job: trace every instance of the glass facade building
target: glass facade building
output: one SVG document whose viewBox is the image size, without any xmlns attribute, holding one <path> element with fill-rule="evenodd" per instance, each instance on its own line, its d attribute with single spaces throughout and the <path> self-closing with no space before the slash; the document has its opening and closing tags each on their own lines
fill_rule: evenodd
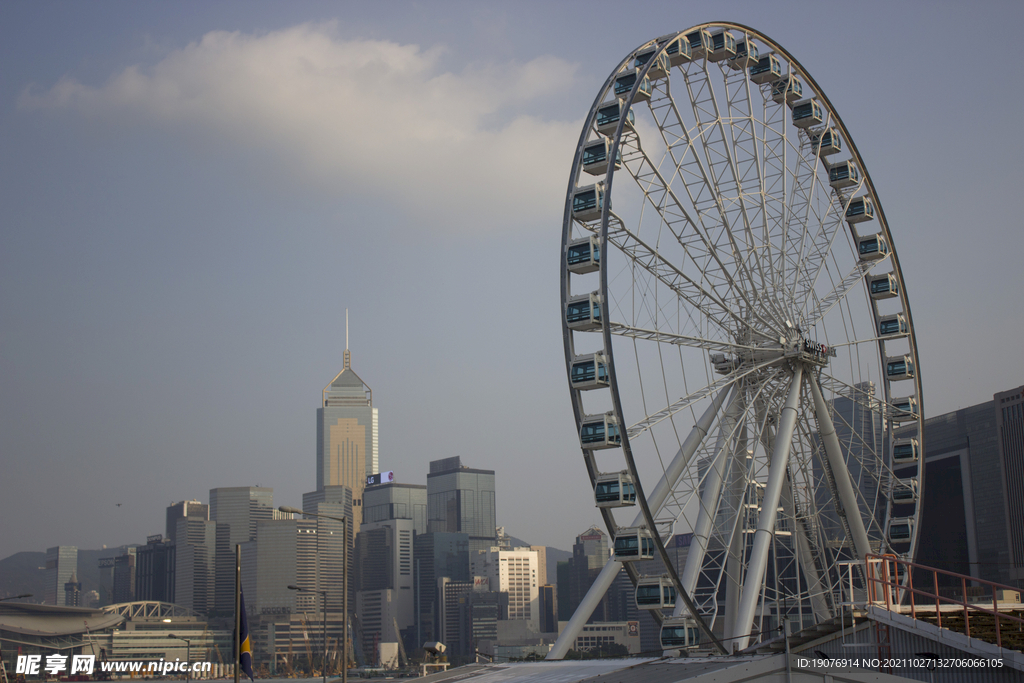
<svg viewBox="0 0 1024 683">
<path fill-rule="evenodd" d="M 378 412 L 372 403 L 372 391 L 350 367 L 350 353 L 346 349 L 343 369 L 322 392 L 322 406 L 317 411 L 317 451 L 316 462 L 317 490 L 333 485 L 349 486 L 353 493 L 353 510 L 355 529 L 362 523 L 363 495 L 367 477 L 379 471 L 378 446 Z"/>
<path fill-rule="evenodd" d="M 423 485 L 410 484 L 388 483 L 365 488 L 363 499 L 363 524 L 396 519 L 406 519 L 412 521 L 415 534 L 427 533 L 427 487 Z"/>
<path fill-rule="evenodd" d="M 78 550 L 76 546 L 58 546 L 47 549 L 45 566 L 46 578 L 44 602 L 51 605 L 65 605 L 65 586 L 71 579 L 72 574 L 77 572 Z"/>
<path fill-rule="evenodd" d="M 464 533 L 469 537 L 469 550 L 471 561 L 479 551 L 486 551 L 497 544 L 495 494 L 495 474 L 493 470 L 474 469 L 463 466 L 459 456 L 430 462 L 430 470 L 427 476 L 427 532 Z"/>
</svg>

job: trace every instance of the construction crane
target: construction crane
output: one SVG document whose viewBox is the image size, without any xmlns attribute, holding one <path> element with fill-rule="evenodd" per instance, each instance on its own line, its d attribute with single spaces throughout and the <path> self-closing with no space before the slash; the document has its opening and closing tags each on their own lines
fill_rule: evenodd
<svg viewBox="0 0 1024 683">
<path fill-rule="evenodd" d="M 308 658 L 309 668 L 309 673 L 310 677 L 315 677 L 313 657 L 307 626 L 307 618 L 304 611 L 301 616 L 302 631 Z"/>
</svg>

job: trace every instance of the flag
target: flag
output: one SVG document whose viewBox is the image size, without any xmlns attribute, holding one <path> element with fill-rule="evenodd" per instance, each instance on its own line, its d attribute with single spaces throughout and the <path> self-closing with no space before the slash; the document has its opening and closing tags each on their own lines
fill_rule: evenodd
<svg viewBox="0 0 1024 683">
<path fill-rule="evenodd" d="M 241 592 L 239 593 L 240 625 L 239 650 L 240 654 L 239 659 L 239 665 L 241 669 L 250 679 L 250 681 L 254 681 L 254 677 L 252 665 L 252 652 L 250 638 L 244 601 L 244 596 Z"/>
</svg>

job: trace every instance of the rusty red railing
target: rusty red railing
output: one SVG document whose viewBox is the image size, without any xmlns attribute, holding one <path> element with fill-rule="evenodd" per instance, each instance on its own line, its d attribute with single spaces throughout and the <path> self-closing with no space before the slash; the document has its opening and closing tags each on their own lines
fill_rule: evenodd
<svg viewBox="0 0 1024 683">
<path fill-rule="evenodd" d="M 1024 619 L 1011 614 L 1001 613 L 999 609 L 998 590 L 1005 590 L 1020 594 L 1020 589 L 949 571 L 934 568 L 901 559 L 891 554 L 880 555 L 868 554 L 865 559 L 868 596 L 868 602 L 880 605 L 879 593 L 883 593 L 885 606 L 888 610 L 908 599 L 912 618 L 917 619 L 917 596 L 922 596 L 934 602 L 937 625 L 942 628 L 941 604 L 953 604 L 962 608 L 967 637 L 971 637 L 970 620 L 971 613 L 992 615 L 995 621 L 996 645 L 1002 647 L 1000 622 L 1015 622 L 1024 628 Z M 991 588 L 992 609 L 967 600 L 967 588 L 968 582 Z M 961 596 L 959 600 L 939 595 L 939 575 L 961 579 Z M 931 574 L 934 593 L 913 586 L 914 570 Z M 902 566 L 907 581 L 905 586 L 900 571 Z"/>
</svg>

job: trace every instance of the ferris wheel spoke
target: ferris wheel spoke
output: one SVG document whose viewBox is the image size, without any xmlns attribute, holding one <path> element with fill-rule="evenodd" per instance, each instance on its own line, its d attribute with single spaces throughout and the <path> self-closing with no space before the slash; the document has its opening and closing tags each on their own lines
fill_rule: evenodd
<svg viewBox="0 0 1024 683">
<path fill-rule="evenodd" d="M 628 428 L 627 435 L 632 439 L 650 429 L 660 422 L 688 409 L 712 393 L 723 388 L 727 388 L 750 375 L 763 370 L 773 364 L 773 361 L 766 361 L 747 369 L 741 374 L 730 374 L 700 390 L 691 394 L 652 414 Z"/>
<path fill-rule="evenodd" d="M 628 151 L 623 156 L 623 161 L 643 193 L 645 199 L 657 212 L 683 250 L 702 274 L 702 279 L 710 279 L 717 274 L 728 286 L 727 296 L 736 294 L 757 314 L 749 299 L 748 294 L 722 260 L 709 232 L 704 225 L 701 218 L 693 216 L 677 193 L 643 149 L 638 136 L 631 135 L 623 142 Z M 699 239 L 695 241 L 685 239 L 683 233 L 686 228 L 691 229 Z M 771 321 L 761 318 L 761 322 L 769 328 L 776 327 L 780 321 Z M 687 192 L 689 204 L 694 206 L 694 199 L 684 181 L 683 186 Z M 707 268 L 711 261 L 718 267 L 714 270 Z M 693 252 L 695 248 L 702 249 L 697 256 Z M 722 297 L 716 293 L 716 299 Z"/>
<path fill-rule="evenodd" d="M 876 265 L 888 261 L 888 256 L 882 259 L 867 261 L 858 261 L 838 285 L 823 298 L 818 301 L 814 309 L 805 316 L 797 316 L 805 330 L 814 326 L 821 320 L 839 303 L 844 300 L 849 292 L 867 276 Z M 812 300 L 809 296 L 805 301 L 805 306 Z"/>
<path fill-rule="evenodd" d="M 770 245 L 758 241 L 754 233 L 754 222 L 757 215 L 764 221 L 767 214 L 761 164 L 758 152 L 757 123 L 753 115 L 750 81 L 745 76 L 733 80 L 739 83 L 732 96 L 728 95 L 728 81 L 726 85 L 728 118 L 733 124 L 725 128 L 719 120 L 723 140 L 728 129 L 729 138 L 726 142 L 727 149 L 731 148 L 735 152 L 730 158 L 736 185 L 736 201 L 740 207 L 746 240 L 746 255 L 743 261 L 752 260 L 760 281 L 760 290 L 777 314 L 782 313 L 785 308 L 778 296 L 779 290 L 770 285 L 771 277 L 765 270 L 765 260 L 758 255 L 759 250 L 767 249 Z M 739 167 L 742 163 L 748 170 L 746 175 L 740 172 Z M 748 202 L 752 204 L 748 213 Z M 752 203 L 750 198 L 757 198 Z M 751 183 L 754 187 L 750 192 Z"/>
<path fill-rule="evenodd" d="M 702 317 L 713 323 L 723 334 L 731 332 L 726 318 L 737 326 L 745 328 L 750 335 L 765 338 L 773 338 L 753 326 L 729 306 L 714 289 L 707 289 L 672 263 L 667 258 L 628 228 L 618 216 L 609 211 L 608 240 L 630 258 L 631 262 L 639 266 L 656 278 L 695 310 L 701 310 Z M 709 304 L 714 304 L 714 311 L 708 308 Z"/>
<path fill-rule="evenodd" d="M 709 229 L 705 223 L 704 216 L 711 216 L 713 224 L 719 224 L 726 220 L 721 204 L 717 199 L 717 182 L 700 157 L 698 149 L 703 147 L 703 129 L 695 138 L 690 134 L 674 100 L 671 95 L 670 86 L 666 83 L 664 95 L 666 101 L 663 105 L 652 98 L 650 104 L 652 112 L 659 108 L 664 108 L 664 119 L 659 126 L 662 140 L 675 168 L 674 177 L 678 177 L 689 203 L 696 213 L 696 218 L 691 223 L 705 245 L 709 261 L 713 260 L 718 270 L 750 311 L 769 329 L 781 328 L 781 320 L 767 320 L 761 316 L 761 310 L 750 302 L 750 292 L 764 291 L 755 286 L 748 272 L 746 280 L 750 285 L 749 291 L 741 286 L 723 261 Z M 716 188 L 712 199 L 701 199 L 701 195 L 707 195 L 707 188 Z M 685 241 L 678 234 L 677 238 L 685 247 Z M 662 183 L 668 186 L 672 185 L 662 178 Z M 675 139 L 670 141 L 669 135 L 673 135 Z M 678 203 L 680 198 L 673 194 Z M 702 144 L 696 144 L 699 138 Z"/>
<path fill-rule="evenodd" d="M 745 231 L 749 231 L 749 222 L 743 197 L 743 185 L 732 152 L 736 140 L 730 140 L 726 133 L 722 115 L 706 62 L 702 73 L 704 77 L 699 90 L 707 90 L 704 99 L 694 93 L 689 73 L 684 71 L 685 81 L 693 110 L 700 132 L 704 162 L 701 166 L 705 183 L 710 184 L 713 190 L 714 204 L 720 218 L 722 232 L 727 238 L 735 266 L 749 286 L 748 292 L 775 291 L 765 287 L 763 277 L 760 287 L 756 284 L 733 233 L 730 213 L 726 206 L 726 200 L 732 198 L 733 192 L 725 193 L 719 182 L 727 169 L 731 175 L 736 200 L 740 210 L 740 218 Z M 782 310 L 774 310 L 777 324 L 785 320 Z M 712 157 L 712 153 L 721 158 L 717 163 Z M 717 139 L 712 140 L 712 132 L 717 134 Z M 733 132 L 734 128 L 731 124 L 728 131 Z M 748 298 L 745 303 L 751 305 Z M 716 167 L 721 167 L 721 173 Z"/>
<path fill-rule="evenodd" d="M 758 350 L 758 347 L 724 341 L 711 340 L 699 337 L 637 327 L 618 322 L 608 322 L 609 328 L 613 335 L 630 338 L 647 340 L 662 343 L 689 347 L 709 351 L 719 351 L 729 353 L 736 353 L 746 351 L 752 352 Z"/>
</svg>

